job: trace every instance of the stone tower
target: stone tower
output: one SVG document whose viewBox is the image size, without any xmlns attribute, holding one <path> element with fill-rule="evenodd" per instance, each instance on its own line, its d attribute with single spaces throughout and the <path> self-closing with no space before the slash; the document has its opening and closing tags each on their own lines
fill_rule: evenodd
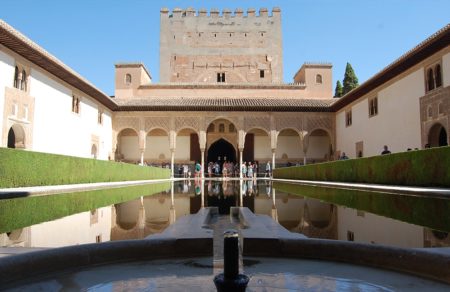
<svg viewBox="0 0 450 292">
<path fill-rule="evenodd" d="M 242 9 L 236 9 L 234 13 L 226 9 L 221 12 L 213 9 L 208 13 L 204 8 L 197 12 L 191 8 L 184 10 L 176 8 L 170 13 L 166 7 L 160 10 L 160 82 L 201 83 L 278 83 L 283 82 L 281 18 L 281 12 L 279 8 L 273 8 L 271 16 L 266 8 L 261 8 L 258 16 L 253 9 L 248 9 L 245 16 Z"/>
</svg>

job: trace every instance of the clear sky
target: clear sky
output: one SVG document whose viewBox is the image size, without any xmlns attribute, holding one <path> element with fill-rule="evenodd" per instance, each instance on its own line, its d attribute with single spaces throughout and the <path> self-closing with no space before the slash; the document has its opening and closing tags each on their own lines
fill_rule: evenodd
<svg viewBox="0 0 450 292">
<path fill-rule="evenodd" d="M 293 0 L 263 1 L 230 0 L 224 1 L 172 0 L 168 1 L 138 0 L 73 0 L 69 1 L 49 0 L 0 0 L 0 18 L 4 20 L 86 78 L 108 95 L 114 95 L 114 64 L 121 62 L 143 62 L 151 73 L 154 83 L 159 81 L 159 12 L 161 7 L 176 8 L 230 8 L 233 12 L 235 8 L 267 8 L 280 7 L 282 11 L 284 82 L 292 82 L 293 76 L 304 62 L 331 62 L 333 66 L 333 89 L 336 81 L 343 78 L 346 62 L 351 63 L 361 83 L 369 78 L 442 27 L 450 22 L 450 0 Z"/>
</svg>

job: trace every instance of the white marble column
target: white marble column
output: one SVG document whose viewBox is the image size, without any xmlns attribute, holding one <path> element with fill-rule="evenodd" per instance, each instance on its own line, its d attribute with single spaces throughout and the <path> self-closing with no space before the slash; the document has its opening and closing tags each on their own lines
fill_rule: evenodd
<svg viewBox="0 0 450 292">
<path fill-rule="evenodd" d="M 141 150 L 140 161 L 140 165 L 143 166 L 144 164 L 144 155 L 145 149 L 141 149 L 140 152 Z"/>
<path fill-rule="evenodd" d="M 171 172 L 171 178 L 174 178 L 174 163 L 175 149 L 171 149 L 171 166 L 170 164 Z"/>
<path fill-rule="evenodd" d="M 276 149 L 272 149 L 272 173 L 275 168 L 275 163 L 276 153 Z"/>
<path fill-rule="evenodd" d="M 240 178 L 242 181 L 243 177 L 242 171 L 243 157 L 243 149 L 239 149 L 239 168 Z"/>
<path fill-rule="evenodd" d="M 205 178 L 204 174 L 205 170 L 205 149 L 201 149 L 201 178 L 203 179 Z"/>
</svg>

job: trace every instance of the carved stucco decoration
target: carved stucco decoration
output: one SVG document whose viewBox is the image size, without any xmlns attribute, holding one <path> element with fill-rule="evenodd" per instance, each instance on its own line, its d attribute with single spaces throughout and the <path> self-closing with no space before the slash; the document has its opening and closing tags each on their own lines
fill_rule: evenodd
<svg viewBox="0 0 450 292">
<path fill-rule="evenodd" d="M 277 131 L 282 131 L 280 130 L 291 128 L 289 129 L 294 129 L 298 132 L 302 130 L 304 126 L 303 125 L 303 117 L 299 115 L 300 116 L 295 117 L 289 116 L 277 116 L 275 119 L 275 126 Z"/>
<path fill-rule="evenodd" d="M 251 117 L 245 117 L 244 122 L 244 128 L 245 132 L 247 132 L 252 129 L 254 128 L 258 128 L 263 129 L 268 133 L 270 132 L 270 117 L 268 116 L 256 116 Z"/>
<path fill-rule="evenodd" d="M 216 120 L 223 119 L 227 120 L 234 124 L 235 128 L 238 130 L 243 128 L 243 122 L 242 122 L 236 117 L 229 117 L 225 115 L 222 115 L 218 116 L 210 116 L 205 118 L 205 124 L 206 128 L 214 121 Z"/>
<path fill-rule="evenodd" d="M 189 128 L 193 129 L 197 132 L 199 131 L 200 127 L 200 117 L 176 117 L 175 122 L 175 128 L 176 132 L 184 128 Z"/>
<path fill-rule="evenodd" d="M 144 125 L 144 129 L 147 134 L 150 130 L 157 128 L 160 128 L 166 131 L 166 133 L 169 133 L 170 129 L 170 118 L 168 117 L 146 117 L 145 120 Z"/>
<path fill-rule="evenodd" d="M 134 129 L 138 135 L 140 128 L 140 119 L 137 117 L 117 117 L 113 120 L 114 122 L 114 128 L 117 133 L 118 133 L 122 130 L 128 128 Z"/>
</svg>

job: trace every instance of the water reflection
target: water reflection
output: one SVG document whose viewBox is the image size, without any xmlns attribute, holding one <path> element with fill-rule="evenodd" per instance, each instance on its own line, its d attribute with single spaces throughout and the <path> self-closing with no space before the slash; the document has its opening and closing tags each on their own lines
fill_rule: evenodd
<svg viewBox="0 0 450 292">
<path fill-rule="evenodd" d="M 170 184 L 163 192 L 97 208 L 51 221 L 12 230 L 0 234 L 0 246 L 51 247 L 116 240 L 143 238 L 163 231 L 180 217 L 196 213 L 203 207 L 217 206 L 221 215 L 229 214 L 230 207 L 237 206 L 247 207 L 257 214 L 269 216 L 289 230 L 302 233 L 309 237 L 323 238 L 385 244 L 404 247 L 450 246 L 450 238 L 446 230 L 438 232 L 420 225 L 438 224 L 448 226 L 449 216 L 436 216 L 436 214 L 447 214 L 450 209 L 448 202 L 439 202 L 440 208 L 429 200 L 405 198 L 390 194 L 356 194 L 348 190 L 332 191 L 321 188 L 291 190 L 280 184 L 272 185 L 271 181 L 241 180 L 207 180 L 203 185 L 200 181 L 186 180 Z M 422 223 L 419 219 L 424 212 L 429 214 Z M 391 207 L 388 198 L 397 209 L 390 208 L 386 210 L 380 207 Z M 22 220 L 20 216 L 35 215 L 17 213 L 17 220 Z M 412 222 L 416 224 L 402 222 L 389 217 Z M 351 201 L 357 205 L 344 204 Z M 431 219 L 439 219 L 437 224 Z M 416 210 L 419 205 L 422 209 Z M 410 218 L 403 214 L 409 214 Z"/>
</svg>

